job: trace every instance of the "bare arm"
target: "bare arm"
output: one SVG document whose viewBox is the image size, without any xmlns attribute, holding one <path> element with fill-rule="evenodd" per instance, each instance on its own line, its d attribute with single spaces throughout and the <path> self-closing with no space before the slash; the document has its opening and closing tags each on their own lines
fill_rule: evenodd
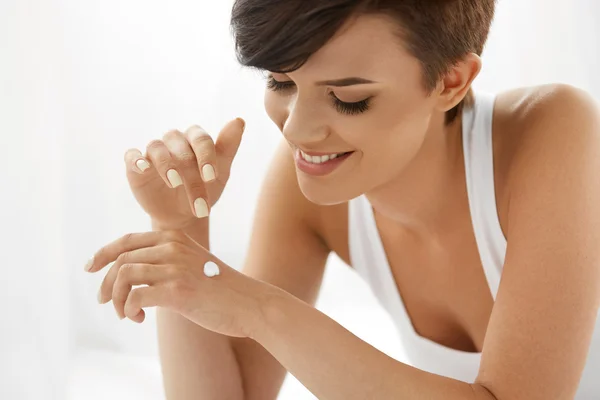
<svg viewBox="0 0 600 400">
<path fill-rule="evenodd" d="M 568 87 L 561 86 L 535 106 L 523 124 L 527 129 L 512 165 L 507 255 L 498 294 L 486 333 L 479 375 L 475 383 L 467 383 L 420 370 L 394 360 L 358 338 L 322 313 L 283 291 L 273 288 L 261 305 L 262 320 L 257 322 L 253 337 L 267 349 L 319 399 L 328 400 L 396 399 L 493 400 L 574 399 L 585 364 L 600 304 L 600 187 L 597 183 L 597 172 L 600 168 L 600 112 L 588 95 Z"/>
<path fill-rule="evenodd" d="M 222 399 L 227 400 L 243 400 L 243 393 L 239 368 L 227 337 L 205 329 L 180 315 L 165 308 L 157 307 L 157 322 L 159 350 L 165 393 L 168 400 Z M 207 219 L 198 220 L 198 225 L 183 230 L 200 244 L 208 249 Z M 153 230 L 161 229 L 153 225 Z"/>
<path fill-rule="evenodd" d="M 160 356 L 166 393 L 168 400 L 214 399 L 251 400 L 276 399 L 286 372 L 279 362 L 258 343 L 250 339 L 231 338 L 208 331 L 180 316 L 160 307 L 157 312 Z M 257 206 L 249 251 L 243 270 L 246 275 L 277 286 L 310 304 L 314 305 L 319 290 L 325 264 L 329 251 L 316 232 L 319 209 L 302 195 L 297 184 L 294 164 L 287 144 L 283 141 L 272 163 L 264 184 Z M 185 231 L 195 240 L 208 249 L 207 229 L 200 224 Z"/>
</svg>

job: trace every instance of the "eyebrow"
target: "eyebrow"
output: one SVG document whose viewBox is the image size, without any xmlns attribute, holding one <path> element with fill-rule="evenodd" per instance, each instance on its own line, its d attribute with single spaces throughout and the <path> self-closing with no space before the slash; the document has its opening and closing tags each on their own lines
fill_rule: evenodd
<svg viewBox="0 0 600 400">
<path fill-rule="evenodd" d="M 356 85 L 361 84 L 377 83 L 377 82 L 362 78 L 356 77 L 350 77 L 346 78 L 338 79 L 334 80 L 320 81 L 315 84 L 320 85 L 326 85 L 339 87 Z"/>
</svg>

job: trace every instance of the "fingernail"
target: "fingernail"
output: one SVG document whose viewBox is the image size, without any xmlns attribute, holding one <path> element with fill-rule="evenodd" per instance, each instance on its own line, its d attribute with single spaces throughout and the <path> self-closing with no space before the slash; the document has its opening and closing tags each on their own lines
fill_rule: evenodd
<svg viewBox="0 0 600 400">
<path fill-rule="evenodd" d="M 84 268 L 85 271 L 88 272 L 89 272 L 93 265 L 94 260 L 94 256 L 91 256 L 93 257 L 89 259 Z"/>
<path fill-rule="evenodd" d="M 201 218 L 206 217 L 209 215 L 208 208 L 208 206 L 206 202 L 203 198 L 197 198 L 194 202 L 195 213 L 196 213 L 197 218 Z"/>
<path fill-rule="evenodd" d="M 239 120 L 242 124 L 242 133 L 245 129 L 245 121 L 241 118 L 239 117 L 235 119 Z"/>
<path fill-rule="evenodd" d="M 143 172 L 150 167 L 149 163 L 145 160 L 144 159 L 140 159 L 136 161 L 136 166 Z"/>
<path fill-rule="evenodd" d="M 183 183 L 180 176 L 176 170 L 175 169 L 171 169 L 167 171 L 167 177 L 169 181 L 173 188 L 175 188 L 183 184 Z"/>
<path fill-rule="evenodd" d="M 210 164 L 205 164 L 202 168 L 202 173 L 203 179 L 206 183 L 215 179 L 215 171 L 212 165 Z"/>
</svg>

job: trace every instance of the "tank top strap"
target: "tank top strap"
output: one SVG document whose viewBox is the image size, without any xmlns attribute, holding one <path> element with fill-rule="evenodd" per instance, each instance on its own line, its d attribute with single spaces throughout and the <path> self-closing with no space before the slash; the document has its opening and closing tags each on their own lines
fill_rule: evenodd
<svg viewBox="0 0 600 400">
<path fill-rule="evenodd" d="M 492 295 L 495 301 L 498 288 L 506 250 L 506 240 L 502 231 L 497 212 L 494 178 L 494 167 L 492 137 L 492 123 L 495 99 L 495 95 L 479 91 L 475 96 L 474 106 L 463 109 L 463 125 L 462 132 L 467 191 L 472 222 L 476 241 L 485 275 Z"/>
</svg>

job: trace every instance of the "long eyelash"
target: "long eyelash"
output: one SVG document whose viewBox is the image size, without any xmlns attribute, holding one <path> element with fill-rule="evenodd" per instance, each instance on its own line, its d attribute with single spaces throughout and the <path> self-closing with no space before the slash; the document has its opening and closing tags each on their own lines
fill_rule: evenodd
<svg viewBox="0 0 600 400">
<path fill-rule="evenodd" d="M 272 76 L 268 76 L 267 79 L 267 88 L 274 91 L 279 91 L 286 90 L 291 88 L 296 85 L 291 81 L 281 82 L 275 80 Z"/>
<path fill-rule="evenodd" d="M 346 115 L 354 115 L 359 114 L 365 112 L 369 109 L 370 105 L 370 98 L 357 102 L 350 103 L 341 101 L 337 98 L 333 92 L 331 92 L 330 95 L 332 97 L 334 106 L 337 110 L 339 112 Z M 288 90 L 294 87 L 295 85 L 292 81 L 288 81 L 282 82 L 276 80 L 271 76 L 267 76 L 267 88 L 274 91 L 283 91 Z"/>
<path fill-rule="evenodd" d="M 351 103 L 343 102 L 336 97 L 333 93 L 329 93 L 333 99 L 334 105 L 339 112 L 343 114 L 350 115 L 354 115 L 359 114 L 365 112 L 369 109 L 370 105 L 370 98 L 365 99 L 360 101 Z"/>
</svg>

